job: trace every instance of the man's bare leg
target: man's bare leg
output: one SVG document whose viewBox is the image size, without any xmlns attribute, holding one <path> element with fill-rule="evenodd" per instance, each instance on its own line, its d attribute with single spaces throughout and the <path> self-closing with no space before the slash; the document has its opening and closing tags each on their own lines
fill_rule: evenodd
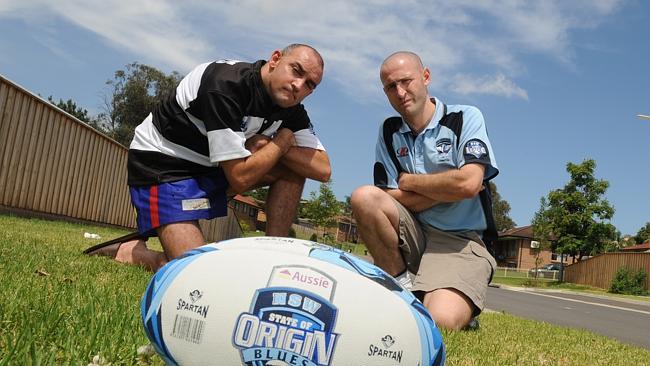
<svg viewBox="0 0 650 366">
<path fill-rule="evenodd" d="M 474 306 L 471 300 L 465 296 L 462 292 L 452 288 L 444 288 L 429 292 L 425 295 L 423 303 L 439 327 L 455 330 L 461 329 L 468 324 L 472 316 Z"/>
<path fill-rule="evenodd" d="M 282 165 L 278 165 L 273 170 L 271 175 L 277 178 L 270 186 L 266 204 L 267 217 L 266 236 L 288 236 L 292 224 L 295 218 L 298 204 L 301 197 L 306 179 L 298 175 Z"/>
<path fill-rule="evenodd" d="M 122 263 L 141 265 L 154 272 L 168 261 L 167 256 L 162 252 L 152 250 L 147 247 L 144 240 L 139 239 L 117 244 L 119 247 L 115 256 L 115 260 Z"/>
<path fill-rule="evenodd" d="M 298 204 L 301 197 L 304 185 L 306 179 L 298 175 L 282 164 L 277 164 L 255 187 L 269 186 L 269 192 L 267 197 L 266 206 L 267 219 L 266 232 L 266 236 L 288 236 L 291 225 L 295 217 Z M 267 137 L 262 135 L 256 135 L 246 141 L 246 147 L 249 151 L 254 152 L 266 145 L 271 140 Z"/>
<path fill-rule="evenodd" d="M 198 223 L 198 221 L 185 221 L 164 225 L 157 229 L 158 236 L 163 247 L 166 257 L 170 260 L 178 257 L 187 251 L 191 250 L 206 244 L 205 239 Z"/>
<path fill-rule="evenodd" d="M 391 275 L 395 276 L 405 271 L 406 267 L 399 248 L 398 226 L 399 222 L 399 213 L 392 198 L 384 191 L 374 186 L 363 186 L 356 189 L 351 195 L 351 203 L 359 234 L 373 258 L 374 264 L 381 268 Z"/>
<path fill-rule="evenodd" d="M 170 224 L 161 227 L 157 229 L 158 236 L 165 252 L 154 251 L 148 248 L 145 241 L 140 239 L 122 243 L 114 244 L 114 248 L 107 247 L 106 251 L 112 250 L 116 250 L 114 259 L 119 262 L 130 264 L 141 265 L 150 270 L 155 272 L 169 261 L 181 255 L 187 251 L 206 244 L 203 234 L 197 221 L 189 221 Z"/>
</svg>

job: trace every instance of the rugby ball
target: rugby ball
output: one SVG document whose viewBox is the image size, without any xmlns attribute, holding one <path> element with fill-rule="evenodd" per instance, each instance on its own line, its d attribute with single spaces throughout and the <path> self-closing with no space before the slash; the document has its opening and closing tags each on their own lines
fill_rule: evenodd
<svg viewBox="0 0 650 366">
<path fill-rule="evenodd" d="M 191 251 L 165 265 L 152 278 L 141 301 L 141 313 L 145 331 L 157 352 L 167 364 L 174 365 L 322 366 L 443 365 L 445 358 L 445 351 L 441 336 L 434 322 L 422 304 L 407 290 L 381 269 L 352 255 L 325 245 L 293 238 L 257 237 L 236 239 L 206 245 Z"/>
</svg>

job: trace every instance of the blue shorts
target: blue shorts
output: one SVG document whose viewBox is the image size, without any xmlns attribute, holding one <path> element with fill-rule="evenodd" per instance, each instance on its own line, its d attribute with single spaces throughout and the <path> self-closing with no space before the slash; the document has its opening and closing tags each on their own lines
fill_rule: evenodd
<svg viewBox="0 0 650 366">
<path fill-rule="evenodd" d="M 227 200 L 226 191 L 228 183 L 222 170 L 218 169 L 214 174 L 177 181 L 148 186 L 130 186 L 131 201 L 136 210 L 138 231 L 146 237 L 156 236 L 155 228 L 176 222 L 191 221 L 202 219 L 210 219 L 227 215 Z"/>
</svg>

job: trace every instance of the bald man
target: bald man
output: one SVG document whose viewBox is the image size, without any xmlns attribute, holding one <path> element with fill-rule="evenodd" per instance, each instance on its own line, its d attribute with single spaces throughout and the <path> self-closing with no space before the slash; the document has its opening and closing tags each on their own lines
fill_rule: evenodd
<svg viewBox="0 0 650 366">
<path fill-rule="evenodd" d="M 387 99 L 399 116 L 386 119 L 381 126 L 376 147 L 376 161 L 374 165 L 374 185 L 361 186 L 352 193 L 351 202 L 361 237 L 371 253 L 375 263 L 416 294 L 427 308 L 438 326 L 454 330 L 466 327 L 484 308 L 487 286 L 497 265 L 483 240 L 484 234 L 493 232 L 494 228 L 487 182 L 499 173 L 481 112 L 476 107 L 461 105 L 445 105 L 438 98 L 429 96 L 428 88 L 432 75 L 415 53 L 402 51 L 391 55 L 381 64 L 380 77 Z"/>
<path fill-rule="evenodd" d="M 266 205 L 268 222 L 266 234 L 272 236 L 288 236 L 302 192 L 306 178 L 325 182 L 330 179 L 331 171 L 328 155 L 316 134 L 302 101 L 311 94 L 322 80 L 324 65 L 322 57 L 313 47 L 302 44 L 292 44 L 282 49 L 274 50 L 268 59 L 251 63 L 232 60 L 222 60 L 198 65 L 181 81 L 172 96 L 157 106 L 137 128 L 129 150 L 128 165 L 128 181 L 132 201 L 137 211 L 138 231 L 143 238 L 158 236 L 165 252 L 150 250 L 143 239 L 138 239 L 99 248 L 87 254 L 109 256 L 120 262 L 142 265 L 154 271 L 185 252 L 206 244 L 197 220 L 225 216 L 227 197 L 261 186 L 270 186 Z"/>
</svg>

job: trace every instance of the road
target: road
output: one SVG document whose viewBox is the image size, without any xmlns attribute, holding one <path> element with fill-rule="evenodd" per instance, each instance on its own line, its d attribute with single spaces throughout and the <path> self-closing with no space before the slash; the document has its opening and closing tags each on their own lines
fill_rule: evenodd
<svg viewBox="0 0 650 366">
<path fill-rule="evenodd" d="M 567 327 L 585 329 L 617 340 L 621 342 L 631 344 L 650 349 L 650 302 L 629 301 L 556 291 L 535 291 L 510 288 L 497 288 L 489 287 L 486 308 L 490 310 L 507 313 L 529 319 L 533 319 Z"/>
</svg>

